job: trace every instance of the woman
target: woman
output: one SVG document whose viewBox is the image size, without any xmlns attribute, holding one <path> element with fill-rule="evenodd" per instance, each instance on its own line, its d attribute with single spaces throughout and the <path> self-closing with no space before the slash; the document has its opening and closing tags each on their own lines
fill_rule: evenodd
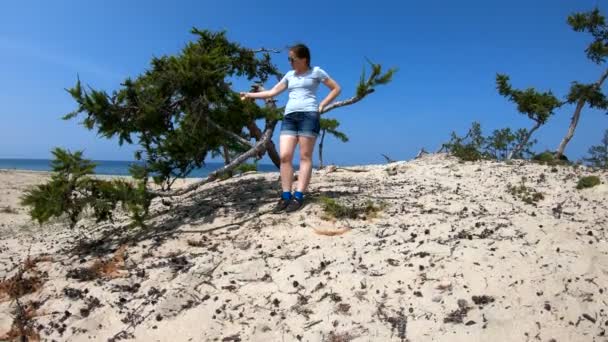
<svg viewBox="0 0 608 342">
<path fill-rule="evenodd" d="M 291 212 L 300 209 L 304 201 L 304 195 L 309 183 L 312 171 L 312 156 L 316 139 L 320 130 L 320 114 L 340 93 L 340 87 L 325 71 L 318 67 L 311 67 L 311 58 L 309 48 L 301 43 L 290 48 L 288 59 L 292 68 L 271 90 L 254 93 L 244 92 L 240 93 L 242 99 L 260 99 L 274 97 L 288 88 L 289 94 L 289 99 L 285 108 L 284 118 L 281 125 L 280 142 L 280 168 L 282 191 L 281 198 L 272 212 L 278 213 L 282 211 Z M 298 143 L 300 147 L 300 166 L 298 184 L 295 193 L 291 193 L 293 178 L 293 166 L 292 161 L 295 148 Z M 316 96 L 317 89 L 320 83 L 324 84 L 332 91 L 319 103 Z"/>
</svg>

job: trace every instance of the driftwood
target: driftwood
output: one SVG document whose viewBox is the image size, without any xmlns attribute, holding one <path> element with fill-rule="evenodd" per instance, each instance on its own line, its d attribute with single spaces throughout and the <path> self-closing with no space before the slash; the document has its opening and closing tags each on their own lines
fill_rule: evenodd
<svg viewBox="0 0 608 342">
<path fill-rule="evenodd" d="M 385 154 L 381 154 L 386 160 L 387 163 L 393 163 L 397 161 L 391 158 Z"/>
<path fill-rule="evenodd" d="M 415 158 L 416 159 L 417 159 L 425 155 L 429 154 L 431 153 L 427 152 L 423 147 L 418 153 Z"/>
</svg>

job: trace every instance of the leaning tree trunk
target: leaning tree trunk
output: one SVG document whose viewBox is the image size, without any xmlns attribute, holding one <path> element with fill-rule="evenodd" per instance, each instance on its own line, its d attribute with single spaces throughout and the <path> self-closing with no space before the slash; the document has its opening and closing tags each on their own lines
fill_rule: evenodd
<svg viewBox="0 0 608 342">
<path fill-rule="evenodd" d="M 577 104 L 576 108 L 572 117 L 571 122 L 566 135 L 561 142 L 555 154 L 555 158 L 558 159 L 563 155 L 566 147 L 569 142 L 572 138 L 575 130 L 579 121 L 582 109 L 584 106 L 586 101 L 584 99 L 580 99 Z M 608 68 L 602 75 L 599 80 L 594 85 L 599 89 L 608 76 Z"/>
<path fill-rule="evenodd" d="M 319 169 L 321 169 L 324 167 L 323 163 L 323 159 L 322 154 L 324 138 L 326 133 L 326 130 L 323 130 L 319 146 Z"/>
<path fill-rule="evenodd" d="M 273 163 L 277 168 L 280 168 L 280 157 L 276 149 L 275 143 L 271 140 L 268 144 L 267 152 L 269 157 Z M 262 137 L 262 132 L 257 126 L 253 120 L 247 126 L 250 133 L 257 141 L 260 141 Z"/>
<path fill-rule="evenodd" d="M 266 143 L 266 151 L 275 166 L 280 169 L 280 158 L 279 153 L 277 153 L 276 147 L 272 139 Z M 248 125 L 248 129 L 250 129 L 250 132 L 255 136 L 258 141 L 262 138 L 262 133 L 258 128 L 256 132 L 257 125 L 253 122 Z M 264 100 L 265 106 L 276 110 L 276 98 L 268 98 Z M 261 92 L 265 90 L 263 86 L 259 84 L 252 85 L 252 90 L 256 92 Z"/>
<path fill-rule="evenodd" d="M 260 141 L 255 144 L 250 150 L 238 156 L 227 165 L 208 174 L 206 178 L 197 182 L 193 183 L 186 187 L 170 191 L 150 191 L 150 194 L 154 196 L 163 197 L 180 196 L 196 189 L 203 185 L 215 180 L 221 175 L 231 171 L 249 159 L 258 155 L 262 154 L 266 151 L 268 143 L 271 140 L 277 120 L 267 120 L 265 130 Z"/>
<path fill-rule="evenodd" d="M 559 159 L 563 154 L 567 145 L 573 136 L 579 120 L 582 109 L 586 101 L 582 99 L 578 101 L 578 102 L 570 123 L 567 134 L 566 135 L 561 142 L 555 154 L 555 159 Z"/>
<path fill-rule="evenodd" d="M 208 120 L 209 124 L 215 127 L 245 145 L 250 147 L 250 150 L 236 157 L 227 165 L 212 172 L 203 179 L 187 186 L 183 188 L 170 191 L 156 190 L 150 190 L 149 194 L 154 197 L 165 197 L 180 196 L 195 190 L 204 185 L 218 178 L 218 176 L 227 172 L 231 171 L 250 158 L 261 155 L 267 151 L 272 144 L 272 136 L 278 120 L 272 119 L 266 119 L 265 128 L 260 140 L 255 145 L 238 135 L 224 129 L 210 120 Z M 326 113 L 337 108 L 351 105 L 356 103 L 375 91 L 372 87 L 363 93 L 354 96 L 346 100 L 334 102 L 323 110 L 320 114 Z M 266 99 L 266 105 L 277 107 L 274 99 Z M 263 87 L 259 86 L 257 90 L 262 91 Z"/>
<path fill-rule="evenodd" d="M 512 159 L 513 156 L 518 154 L 521 152 L 528 142 L 533 133 L 543 124 L 539 121 L 538 121 L 535 126 L 531 129 L 522 141 L 511 151 L 507 157 L 507 161 L 508 160 Z"/>
</svg>

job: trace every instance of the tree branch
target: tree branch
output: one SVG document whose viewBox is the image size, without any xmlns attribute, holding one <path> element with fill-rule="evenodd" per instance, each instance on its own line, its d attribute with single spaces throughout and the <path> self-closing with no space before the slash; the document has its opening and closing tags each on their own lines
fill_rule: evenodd
<svg viewBox="0 0 608 342">
<path fill-rule="evenodd" d="M 280 157 L 277 151 L 274 143 L 272 139 L 267 142 L 266 146 L 266 150 L 268 154 L 274 165 L 278 168 L 280 168 Z M 269 108 L 276 109 L 276 98 L 264 98 L 265 106 Z M 261 92 L 265 90 L 262 84 L 255 84 L 251 87 L 253 92 Z M 251 134 L 251 129 L 257 129 L 256 135 L 256 139 L 260 140 L 259 136 L 261 135 L 254 122 L 253 125 L 250 129 Z"/>
<path fill-rule="evenodd" d="M 415 158 L 416 159 L 417 159 L 427 154 L 428 154 L 430 153 L 426 151 L 424 147 L 418 152 L 418 153 Z"/>
<path fill-rule="evenodd" d="M 528 141 L 534 132 L 535 131 L 542 125 L 542 121 L 536 121 L 536 125 L 532 128 L 519 144 L 508 154 L 507 159 L 507 160 L 511 160 L 514 156 L 520 153 L 526 145 Z"/>
<path fill-rule="evenodd" d="M 587 100 L 583 97 L 578 100 L 577 105 L 574 112 L 567 132 L 565 136 L 560 143 L 555 154 L 556 159 L 559 159 L 564 153 L 566 147 L 572 138 L 575 130 L 578 124 L 580 118 L 581 112 Z M 608 69 L 606 69 L 599 78 L 593 85 L 598 89 L 600 89 L 602 84 L 608 77 Z"/>
<path fill-rule="evenodd" d="M 271 49 L 262 47 L 257 49 L 252 49 L 251 51 L 255 53 L 264 52 L 279 53 L 282 51 L 279 49 Z"/>
<path fill-rule="evenodd" d="M 381 155 L 385 158 L 387 163 L 392 163 L 396 162 L 396 161 L 388 156 L 389 155 L 383 154 L 381 152 Z"/>
<path fill-rule="evenodd" d="M 201 186 L 214 180 L 220 175 L 233 170 L 248 159 L 262 154 L 275 146 L 271 139 L 278 120 L 267 120 L 265 129 L 261 138 L 251 149 L 237 157 L 227 165 L 211 173 L 204 179 L 181 189 L 168 192 L 158 191 L 150 191 L 151 195 L 159 197 L 166 197 L 179 196 L 195 190 Z M 358 102 L 376 90 L 372 88 L 368 88 L 360 97 L 356 95 L 346 100 L 335 102 L 325 108 L 320 114 L 323 114 L 340 107 L 351 105 Z M 240 141 L 245 139 L 237 135 L 222 128 L 210 120 L 207 119 L 214 127 L 231 136 Z M 276 99 L 272 98 L 268 98 L 264 100 L 267 107 L 276 108 Z M 258 92 L 264 90 L 263 85 L 257 84 L 252 86 L 253 90 Z M 247 142 L 249 146 L 252 143 Z"/>
<path fill-rule="evenodd" d="M 338 101 L 331 104 L 324 108 L 324 110 L 319 114 L 324 114 L 334 109 L 345 106 L 351 105 L 358 102 L 368 95 L 374 92 L 375 91 L 372 87 L 372 89 L 368 89 L 362 96 L 354 96 L 349 99 L 341 101 Z"/>
<path fill-rule="evenodd" d="M 268 121 L 268 122 L 261 140 L 254 145 L 250 150 L 240 155 L 227 165 L 211 173 L 205 178 L 186 187 L 169 192 L 157 191 L 149 191 L 153 196 L 162 197 L 166 197 L 179 196 L 194 190 L 205 184 L 215 180 L 219 175 L 233 170 L 248 159 L 264 153 L 268 142 L 272 137 L 277 121 L 275 120 Z"/>
<path fill-rule="evenodd" d="M 276 149 L 276 147 L 272 140 L 270 140 L 267 147 L 267 152 L 271 160 L 276 167 L 280 169 L 280 157 Z M 263 133 L 258 127 L 253 120 L 246 125 L 250 133 L 257 141 L 261 141 Z"/>
<path fill-rule="evenodd" d="M 214 128 L 229 136 L 233 138 L 242 144 L 251 148 L 253 148 L 254 144 L 235 133 L 227 130 L 222 127 L 213 121 L 209 118 L 206 118 L 207 123 Z"/>
</svg>

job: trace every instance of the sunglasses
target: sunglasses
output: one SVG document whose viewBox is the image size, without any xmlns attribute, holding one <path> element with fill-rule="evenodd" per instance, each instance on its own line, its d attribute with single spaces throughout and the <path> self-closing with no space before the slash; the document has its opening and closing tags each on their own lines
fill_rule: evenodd
<svg viewBox="0 0 608 342">
<path fill-rule="evenodd" d="M 288 61 L 291 63 L 293 63 L 296 59 L 292 57 L 288 57 Z"/>
</svg>

